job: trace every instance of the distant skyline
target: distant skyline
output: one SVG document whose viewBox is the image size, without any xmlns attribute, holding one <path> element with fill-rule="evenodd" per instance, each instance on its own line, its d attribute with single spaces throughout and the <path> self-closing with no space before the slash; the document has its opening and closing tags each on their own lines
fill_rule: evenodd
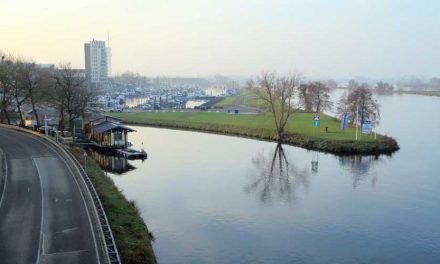
<svg viewBox="0 0 440 264">
<path fill-rule="evenodd" d="M 131 70 L 149 76 L 163 75 L 182 76 L 208 76 L 218 74 L 248 76 L 259 74 L 263 70 L 275 71 L 279 73 L 300 72 L 309 77 L 344 78 L 360 76 L 375 78 L 388 78 L 412 75 L 424 77 L 440 76 L 440 30 L 438 16 L 440 12 L 440 1 L 380 0 L 289 1 L 235 0 L 211 1 L 200 0 L 188 1 L 179 0 L 157 1 L 133 0 L 122 1 L 98 0 L 59 1 L 51 0 L 30 1 L 20 0 L 2 0 L 0 14 L 0 51 L 35 60 L 39 63 L 55 63 L 70 61 L 74 67 L 84 68 L 84 43 L 93 39 L 107 41 L 107 32 L 110 32 L 113 74 Z"/>
</svg>

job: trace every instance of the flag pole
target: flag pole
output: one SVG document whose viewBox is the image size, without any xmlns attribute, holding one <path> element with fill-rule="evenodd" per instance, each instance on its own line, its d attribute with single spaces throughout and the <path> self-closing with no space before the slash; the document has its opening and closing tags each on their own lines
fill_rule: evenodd
<svg viewBox="0 0 440 264">
<path fill-rule="evenodd" d="M 356 106 L 356 122 L 355 120 L 356 124 L 356 142 L 358 139 L 358 106 Z"/>
<path fill-rule="evenodd" d="M 374 138 L 376 141 L 377 137 L 377 133 L 376 122 L 374 122 Z"/>
</svg>

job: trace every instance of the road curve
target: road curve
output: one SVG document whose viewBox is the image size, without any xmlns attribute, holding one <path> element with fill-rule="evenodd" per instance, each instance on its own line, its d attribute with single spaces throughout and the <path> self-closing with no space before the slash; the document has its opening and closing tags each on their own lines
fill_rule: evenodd
<svg viewBox="0 0 440 264">
<path fill-rule="evenodd" d="M 81 193 L 75 179 L 64 160 L 50 147 L 37 137 L 9 129 L 0 128 L 0 148 L 4 154 L 0 158 L 5 159 L 4 169 L 0 167 L 0 263 L 99 263 L 96 242 L 87 210 Z"/>
</svg>

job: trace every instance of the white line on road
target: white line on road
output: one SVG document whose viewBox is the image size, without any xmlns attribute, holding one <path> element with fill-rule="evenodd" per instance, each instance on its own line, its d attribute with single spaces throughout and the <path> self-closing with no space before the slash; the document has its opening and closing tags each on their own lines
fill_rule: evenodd
<svg viewBox="0 0 440 264">
<path fill-rule="evenodd" d="M 82 250 L 70 251 L 58 252 L 43 254 L 46 256 L 54 255 L 65 254 L 69 254 L 78 253 L 90 251 L 90 249 L 84 249 Z"/>
<path fill-rule="evenodd" d="M 98 251 L 98 247 L 96 238 L 93 226 L 92 225 L 92 221 L 91 216 L 86 203 L 86 199 L 81 188 L 77 178 L 74 175 L 74 173 L 71 167 L 67 164 L 68 162 L 55 148 L 48 143 L 47 143 L 42 139 L 37 138 L 38 141 L 53 151 L 63 162 L 70 173 L 76 184 L 80 195 L 81 195 L 83 204 L 88 218 L 89 220 L 90 230 L 92 234 L 95 250 L 97 263 L 99 264 L 101 263 L 100 259 L 100 255 Z M 87 191 L 89 194 L 91 199 L 91 194 Z M 79 168 L 77 168 L 78 172 L 79 174 Z M 101 226 L 99 226 L 100 230 Z"/>
<path fill-rule="evenodd" d="M 83 205 L 89 220 L 89 224 L 93 239 L 95 250 L 96 260 L 98 264 L 100 264 L 101 263 L 100 258 L 100 252 L 99 254 L 98 249 L 97 240 L 95 234 L 95 229 L 93 228 L 91 216 L 86 203 L 86 199 L 81 188 L 77 178 L 77 177 L 73 175 L 75 174 L 68 164 L 68 162 L 59 152 L 59 150 L 57 150 L 50 144 L 43 139 L 27 134 L 22 134 L 26 137 L 31 138 L 39 142 L 48 148 L 52 150 L 54 154 L 60 158 L 63 162 L 73 178 L 77 186 L 79 192 L 82 198 Z M 101 226 L 99 225 L 96 229 L 97 232 L 101 232 L 102 234 Z M 91 196 L 87 189 L 88 196 L 91 198 Z M 95 214 L 97 215 L 96 208 L 95 210 Z M 77 168 L 78 173 L 79 173 L 79 169 Z M 50 155 L 48 156 L 52 157 L 54 156 Z M 84 181 L 82 178 L 80 180 Z M 104 242 L 104 246 L 105 248 L 105 244 Z M 43 155 L 46 156 L 48 155 Z"/>
<path fill-rule="evenodd" d="M 4 160 L 5 171 L 4 180 L 4 184 L 2 192 L 0 195 L 0 208 L 1 208 L 3 200 L 4 195 L 6 191 L 7 183 L 8 167 L 7 163 L 6 154 L 0 149 L 1 153 L 2 152 Z"/>
<path fill-rule="evenodd" d="M 42 250 L 41 255 L 42 255 L 46 254 L 44 252 L 44 247 L 45 249 L 44 244 L 45 244 L 44 241 L 45 241 L 44 238 L 44 231 L 42 234 Z"/>
<path fill-rule="evenodd" d="M 32 161 L 35 166 L 40 181 L 41 193 L 41 216 L 40 235 L 39 244 L 37 258 L 36 263 L 39 264 L 40 262 L 40 251 L 41 253 L 43 249 L 42 248 L 44 236 L 43 226 L 44 212 L 44 195 L 42 179 L 40 175 L 40 171 L 34 158 L 32 158 Z"/>
</svg>

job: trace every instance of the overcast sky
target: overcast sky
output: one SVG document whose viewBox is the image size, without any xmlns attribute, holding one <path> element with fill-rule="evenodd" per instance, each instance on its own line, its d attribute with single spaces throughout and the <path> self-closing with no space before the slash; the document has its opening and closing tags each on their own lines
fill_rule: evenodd
<svg viewBox="0 0 440 264">
<path fill-rule="evenodd" d="M 57 0 L 0 0 L 0 50 L 33 59 L 40 63 L 57 63 L 61 61 L 71 61 L 75 67 L 84 68 L 84 58 L 83 43 L 92 39 L 105 40 L 110 31 L 110 43 L 113 53 L 113 72 L 134 71 L 150 76 L 157 75 L 205 76 L 218 73 L 232 75 L 255 75 L 264 70 L 276 71 L 280 73 L 301 72 L 307 76 L 332 77 L 366 76 L 379 78 L 409 75 L 430 76 L 440 76 L 440 1 L 408 0 L 297 0 L 284 1 L 272 0 L 263 1 L 255 0 L 153 0 L 73 0 L 69 1 Z"/>
</svg>

